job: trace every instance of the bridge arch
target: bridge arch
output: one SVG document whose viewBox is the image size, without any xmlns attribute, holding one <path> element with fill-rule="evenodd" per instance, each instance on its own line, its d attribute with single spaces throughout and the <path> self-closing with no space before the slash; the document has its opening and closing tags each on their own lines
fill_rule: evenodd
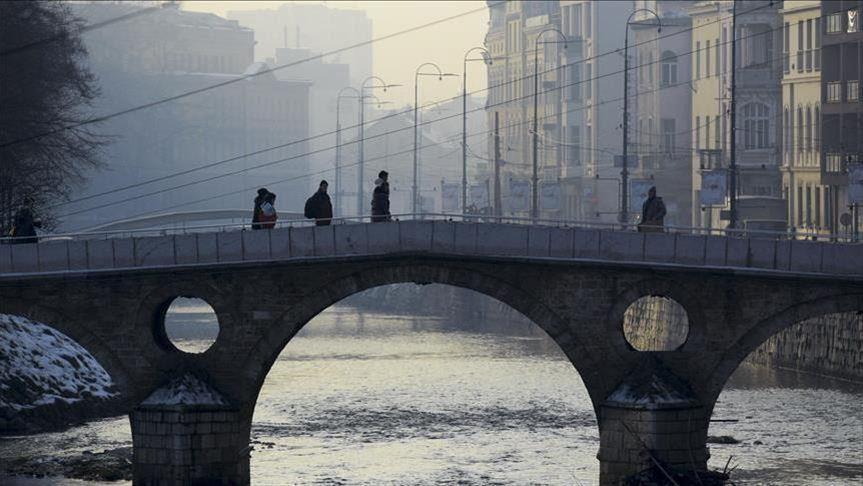
<svg viewBox="0 0 863 486">
<path fill-rule="evenodd" d="M 53 329 L 63 334 L 87 351 L 109 375 L 117 388 L 123 400 L 130 398 L 134 384 L 133 375 L 115 351 L 114 347 L 98 336 L 81 317 L 68 315 L 62 311 L 40 304 L 33 305 L 5 305 L 0 309 L 0 313 L 24 317 L 32 321 L 40 323 Z"/>
<path fill-rule="evenodd" d="M 863 312 L 863 292 L 857 293 L 830 295 L 816 298 L 791 305 L 760 321 L 754 325 L 732 345 L 726 347 L 727 351 L 720 358 L 710 377 L 708 390 L 709 396 L 706 402 L 709 406 L 711 411 L 729 378 L 748 356 L 771 337 L 782 331 L 806 320 L 831 314 L 856 311 Z"/>
<path fill-rule="evenodd" d="M 270 369 L 282 351 L 296 334 L 313 318 L 328 308 L 350 296 L 372 288 L 398 283 L 439 284 L 468 289 L 497 300 L 520 313 L 539 327 L 557 344 L 584 381 L 587 390 L 600 389 L 587 384 L 593 377 L 590 371 L 597 361 L 591 348 L 575 338 L 570 322 L 546 305 L 533 293 L 516 284 L 482 272 L 447 264 L 434 265 L 419 263 L 415 264 L 387 264 L 357 272 L 347 276 L 334 279 L 314 290 L 275 319 L 273 325 L 257 343 L 242 368 L 249 371 L 249 378 L 254 379 L 254 396 L 248 400 L 253 406 Z M 605 396 L 590 396 L 595 408 L 603 401 Z"/>
</svg>

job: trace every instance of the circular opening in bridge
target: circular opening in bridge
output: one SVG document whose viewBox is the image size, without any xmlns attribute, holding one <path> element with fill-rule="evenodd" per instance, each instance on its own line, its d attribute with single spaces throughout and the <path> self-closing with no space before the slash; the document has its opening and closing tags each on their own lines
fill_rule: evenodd
<svg viewBox="0 0 863 486">
<path fill-rule="evenodd" d="M 203 353 L 215 343 L 219 333 L 219 326 L 218 319 L 212 307 L 205 301 L 199 298 L 176 297 L 167 308 L 164 315 L 164 335 L 172 345 L 181 351 L 189 353 Z"/>
<path fill-rule="evenodd" d="M 677 349 L 684 344 L 688 336 L 689 326 L 687 314 L 684 308 L 677 302 L 672 299 L 661 296 L 646 296 L 640 298 L 631 304 L 624 313 L 623 329 L 626 340 L 634 348 L 639 351 L 668 351 Z"/>
</svg>

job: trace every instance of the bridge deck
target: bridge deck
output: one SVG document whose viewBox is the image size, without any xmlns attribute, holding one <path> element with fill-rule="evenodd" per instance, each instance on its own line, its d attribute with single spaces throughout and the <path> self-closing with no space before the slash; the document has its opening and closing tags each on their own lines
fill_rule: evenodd
<svg viewBox="0 0 863 486">
<path fill-rule="evenodd" d="M 37 244 L 0 245 L 0 278 L 63 272 L 111 271 L 175 266 L 232 264 L 254 261 L 283 261 L 321 257 L 372 256 L 403 252 L 433 253 L 479 257 L 510 257 L 567 260 L 592 260 L 607 262 L 755 270 L 786 274 L 831 275 L 863 279 L 863 245 L 805 241 L 623 231 L 510 224 L 437 221 L 343 224 L 320 227 L 288 227 L 269 230 L 208 232 L 159 236 L 48 241 Z"/>
</svg>

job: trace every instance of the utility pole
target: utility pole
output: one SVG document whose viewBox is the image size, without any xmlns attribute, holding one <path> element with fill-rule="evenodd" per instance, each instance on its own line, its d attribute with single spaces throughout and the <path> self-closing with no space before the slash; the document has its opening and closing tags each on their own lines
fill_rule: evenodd
<svg viewBox="0 0 863 486">
<path fill-rule="evenodd" d="M 737 178 L 736 155 L 736 99 L 735 95 L 736 87 L 735 79 L 736 69 L 736 1 L 732 1 L 732 22 L 731 33 L 732 37 L 731 48 L 731 57 L 730 118 L 730 133 L 731 137 L 730 142 L 730 153 L 729 182 L 730 202 L 729 221 L 728 228 L 732 229 L 736 229 L 738 224 L 737 211 Z"/>
<path fill-rule="evenodd" d="M 363 207 L 364 205 L 364 196 L 363 192 L 364 184 L 364 176 L 363 172 L 364 166 L 364 97 L 364 85 L 360 90 L 358 125 L 359 130 L 358 151 L 357 187 L 357 216 L 362 217 L 364 213 Z"/>
<path fill-rule="evenodd" d="M 500 146 L 499 123 L 499 113 L 495 110 L 494 117 L 494 215 L 500 217 L 502 214 L 502 203 L 500 177 Z"/>
</svg>

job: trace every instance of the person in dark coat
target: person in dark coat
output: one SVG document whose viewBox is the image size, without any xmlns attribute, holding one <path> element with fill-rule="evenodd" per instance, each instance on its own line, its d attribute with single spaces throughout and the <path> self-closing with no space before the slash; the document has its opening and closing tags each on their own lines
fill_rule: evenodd
<svg viewBox="0 0 863 486">
<path fill-rule="evenodd" d="M 316 220 L 316 226 L 323 226 L 330 225 L 333 215 L 333 209 L 331 200 L 327 193 L 328 185 L 328 181 L 324 180 L 320 182 L 318 191 L 309 198 L 306 202 L 304 210 L 305 217 Z"/>
<path fill-rule="evenodd" d="M 11 236 L 15 237 L 11 243 L 20 244 L 35 243 L 38 241 L 36 228 L 41 228 L 41 222 L 35 218 L 33 211 L 33 201 L 30 197 L 24 200 L 22 206 L 15 215 L 13 225 L 13 230 Z"/>
<path fill-rule="evenodd" d="M 666 214 L 666 208 L 661 197 L 656 196 L 656 187 L 650 187 L 648 194 L 648 198 L 643 204 L 641 220 L 638 226 L 639 232 L 663 232 L 664 218 Z"/>
<path fill-rule="evenodd" d="M 268 191 L 266 195 L 265 195 L 261 204 L 261 209 L 260 226 L 264 229 L 271 229 L 275 227 L 278 217 L 277 212 L 275 209 L 275 204 L 276 194 Z"/>
<path fill-rule="evenodd" d="M 385 171 L 381 171 L 378 178 L 375 182 L 375 187 L 371 204 L 372 214 L 371 222 L 385 222 L 391 220 L 389 194 L 388 173 Z"/>
</svg>

